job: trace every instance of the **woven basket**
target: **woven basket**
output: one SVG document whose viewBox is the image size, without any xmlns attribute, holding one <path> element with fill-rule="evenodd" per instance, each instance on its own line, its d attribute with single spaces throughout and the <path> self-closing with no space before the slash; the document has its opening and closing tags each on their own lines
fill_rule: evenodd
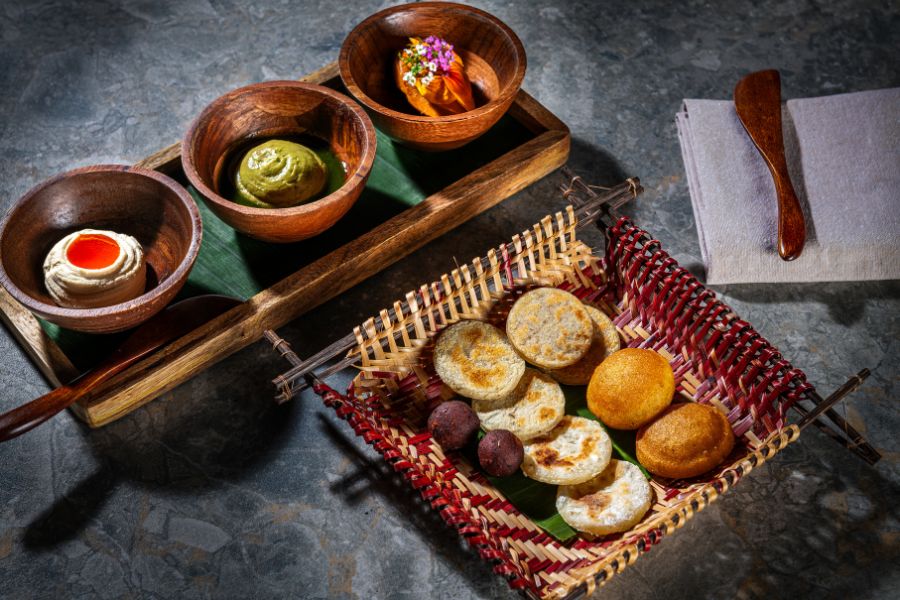
<svg viewBox="0 0 900 600">
<path fill-rule="evenodd" d="M 599 256 L 577 238 L 575 210 L 570 206 L 516 237 L 511 242 L 415 291 L 354 330 L 355 345 L 348 360 L 360 370 L 345 395 L 312 377 L 313 389 L 407 480 L 513 588 L 535 598 L 572 598 L 589 594 L 729 489 L 745 475 L 798 438 L 800 425 L 787 423 L 786 410 L 813 391 L 804 374 L 782 358 L 778 351 L 662 249 L 659 243 L 624 217 L 608 227 L 605 253 Z M 686 400 L 712 404 L 726 413 L 739 440 L 732 455 L 714 471 L 701 478 L 675 481 L 653 478 L 656 502 L 640 524 L 625 534 L 593 540 L 580 537 L 569 543 L 559 543 L 510 503 L 484 476 L 458 453 L 445 454 L 423 426 L 433 401 L 454 395 L 436 376 L 432 363 L 433 339 L 442 328 L 461 319 L 483 319 L 501 326 L 514 299 L 532 286 L 557 286 L 610 313 L 627 346 L 653 348 L 669 360 L 676 379 L 676 393 Z"/>
</svg>

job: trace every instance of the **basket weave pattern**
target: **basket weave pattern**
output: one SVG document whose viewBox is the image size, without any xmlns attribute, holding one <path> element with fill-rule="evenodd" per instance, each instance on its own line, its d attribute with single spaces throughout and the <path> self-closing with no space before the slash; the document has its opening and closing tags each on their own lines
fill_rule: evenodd
<svg viewBox="0 0 900 600">
<path fill-rule="evenodd" d="M 344 395 L 319 382 L 313 389 L 399 472 L 443 518 L 514 588 L 534 597 L 568 598 L 588 594 L 725 492 L 742 477 L 799 437 L 799 428 L 786 423 L 785 410 L 811 388 L 801 371 L 795 369 L 765 340 L 660 248 L 659 242 L 624 218 L 607 230 L 606 256 L 599 257 L 576 237 L 574 212 L 569 207 L 514 238 L 511 252 L 506 245 L 409 294 L 390 311 L 384 311 L 355 330 L 357 366 L 360 372 Z M 515 298 L 534 285 L 561 287 L 610 313 L 627 346 L 653 348 L 669 360 L 675 374 L 677 394 L 686 400 L 710 403 L 725 411 L 741 441 L 723 465 L 701 479 L 650 481 L 657 497 L 653 508 L 636 528 L 622 535 L 561 544 L 521 513 L 458 453 L 444 454 L 422 425 L 433 403 L 454 395 L 437 377 L 432 366 L 433 341 L 440 329 L 458 320 L 476 318 L 502 325 Z"/>
</svg>

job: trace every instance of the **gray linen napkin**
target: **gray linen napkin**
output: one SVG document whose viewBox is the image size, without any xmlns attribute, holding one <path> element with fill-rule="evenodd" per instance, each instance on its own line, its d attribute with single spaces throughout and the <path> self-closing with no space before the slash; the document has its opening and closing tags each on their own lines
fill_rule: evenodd
<svg viewBox="0 0 900 600">
<path fill-rule="evenodd" d="M 900 278 L 900 87 L 816 98 L 789 100 L 783 110 L 784 132 L 789 170 L 807 220 L 807 240 L 802 255 L 792 263 L 781 260 L 776 251 L 777 207 L 774 183 L 764 161 L 739 122 L 732 101 L 686 100 L 676 120 L 708 284 L 868 280 Z"/>
</svg>

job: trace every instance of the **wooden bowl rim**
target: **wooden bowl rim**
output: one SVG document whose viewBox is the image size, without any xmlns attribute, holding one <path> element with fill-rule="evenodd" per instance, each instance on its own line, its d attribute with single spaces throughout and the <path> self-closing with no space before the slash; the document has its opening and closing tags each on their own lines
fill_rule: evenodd
<svg viewBox="0 0 900 600">
<path fill-rule="evenodd" d="M 53 317 L 73 320 L 122 315 L 152 303 L 165 294 L 174 286 L 181 283 L 192 268 L 200 249 L 202 238 L 202 222 L 198 208 L 187 190 L 171 178 L 157 171 L 129 165 L 101 164 L 78 168 L 55 175 L 33 187 L 20 198 L 11 208 L 0 223 L 0 241 L 7 235 L 7 228 L 15 213 L 42 191 L 64 180 L 86 174 L 104 173 L 108 174 L 126 172 L 153 179 L 174 193 L 188 213 L 191 220 L 191 239 L 184 257 L 172 274 L 151 290 L 125 302 L 103 307 L 89 308 L 68 308 L 46 303 L 36 299 L 23 291 L 10 278 L 5 268 L 0 243 L 0 284 L 19 302 L 34 312 L 42 313 Z"/>
<path fill-rule="evenodd" d="M 412 122 L 437 123 L 452 123 L 476 118 L 494 111 L 508 103 L 519 91 L 527 70 L 527 58 L 523 44 L 515 32 L 499 18 L 479 8 L 453 2 L 417 2 L 412 4 L 402 4 L 383 9 L 369 16 L 354 27 L 344 40 L 339 56 L 339 70 L 342 81 L 350 93 L 359 101 L 378 113 L 395 119 Z M 481 16 L 496 26 L 507 35 L 513 44 L 519 65 L 510 84 L 503 88 L 497 98 L 473 110 L 454 115 L 434 117 L 403 112 L 391 109 L 377 102 L 361 90 L 354 80 L 349 67 L 349 55 L 351 43 L 363 27 L 392 14 L 405 11 L 413 12 L 421 8 L 451 8 Z"/>
<path fill-rule="evenodd" d="M 340 203 L 365 180 L 374 162 L 377 141 L 374 128 L 370 118 L 360 106 L 349 97 L 325 86 L 305 82 L 289 80 L 276 80 L 251 84 L 232 90 L 210 102 L 191 124 L 182 142 L 181 151 L 181 158 L 184 171 L 189 181 L 200 192 L 203 197 L 228 211 L 232 211 L 255 217 L 291 217 L 314 213 L 327 205 Z M 288 87 L 330 97 L 350 109 L 357 119 L 361 121 L 365 133 L 362 142 L 363 149 L 358 166 L 352 173 L 347 173 L 346 180 L 337 190 L 319 199 L 296 206 L 285 208 L 262 208 L 247 206 L 222 197 L 207 186 L 200 176 L 194 164 L 191 152 L 191 148 L 202 119 L 216 106 L 232 101 L 238 97 L 276 87 Z"/>
</svg>

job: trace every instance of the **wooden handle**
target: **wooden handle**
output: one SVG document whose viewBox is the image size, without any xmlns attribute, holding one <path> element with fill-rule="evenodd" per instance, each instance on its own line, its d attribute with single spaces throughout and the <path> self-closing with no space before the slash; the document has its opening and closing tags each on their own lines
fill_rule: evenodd
<svg viewBox="0 0 900 600">
<path fill-rule="evenodd" d="M 125 357 L 115 356 L 105 363 L 67 385 L 63 385 L 40 397 L 5 413 L 0 416 L 0 442 L 8 441 L 36 427 L 88 394 L 100 383 L 122 371 L 142 357 L 145 353 Z"/>
<path fill-rule="evenodd" d="M 776 188 L 778 207 L 778 229 L 777 233 L 778 251 L 782 259 L 786 261 L 792 261 L 800 255 L 805 243 L 805 221 L 800 204 L 787 172 L 787 165 L 783 163 L 777 167 L 767 160 L 773 176 Z"/>
<path fill-rule="evenodd" d="M 47 420 L 74 402 L 80 397 L 76 390 L 67 386 L 62 386 L 38 398 L 7 412 L 0 416 L 0 442 L 12 439 L 34 428 Z"/>
</svg>

